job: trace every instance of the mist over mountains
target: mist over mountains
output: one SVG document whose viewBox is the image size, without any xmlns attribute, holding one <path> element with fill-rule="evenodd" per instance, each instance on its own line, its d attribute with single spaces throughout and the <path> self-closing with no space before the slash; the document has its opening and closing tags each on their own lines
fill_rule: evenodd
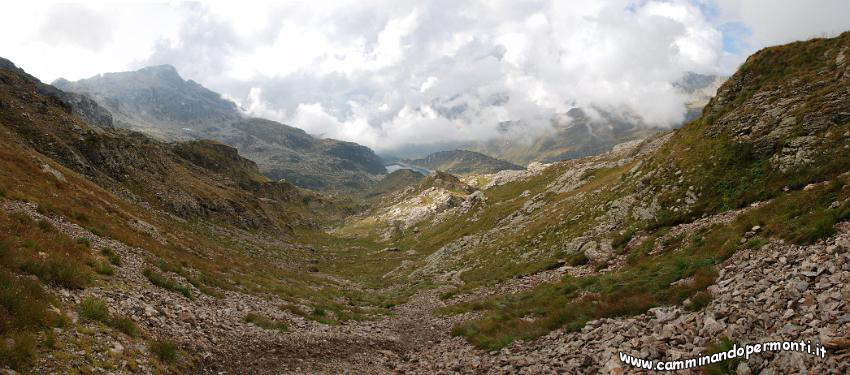
<svg viewBox="0 0 850 375">
<path fill-rule="evenodd" d="M 215 139 L 238 148 L 242 153 L 258 162 L 263 173 L 274 179 L 285 179 L 299 186 L 322 190 L 355 189 L 367 186 L 385 171 L 382 161 L 368 148 L 351 143 L 319 138 L 309 135 L 301 129 L 264 119 L 252 118 L 231 101 L 191 80 L 184 80 L 173 66 L 164 65 L 144 68 L 133 72 L 107 73 L 74 82 L 59 78 L 52 84 L 63 90 L 89 95 L 111 112 L 117 126 L 140 131 L 165 140 Z M 395 152 L 385 156 L 385 160 L 425 157 L 432 153 L 457 149 L 473 150 L 523 166 L 533 161 L 551 162 L 597 154 L 609 150 L 616 144 L 636 139 L 645 138 L 666 129 L 650 126 L 637 114 L 624 109 L 618 112 L 610 112 L 594 107 L 586 109 L 574 108 L 563 114 L 553 117 L 545 130 L 536 129 L 521 121 L 510 121 L 499 124 L 497 136 L 479 141 L 403 145 Z M 689 118 L 696 116 L 723 80 L 719 77 L 689 73 L 676 83 L 677 90 L 688 97 Z M 333 181 L 326 181 L 326 176 L 339 174 Z"/>
</svg>

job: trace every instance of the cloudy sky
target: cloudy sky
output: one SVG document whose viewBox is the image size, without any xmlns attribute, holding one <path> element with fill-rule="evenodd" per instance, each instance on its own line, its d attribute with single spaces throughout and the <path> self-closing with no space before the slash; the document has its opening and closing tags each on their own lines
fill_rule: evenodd
<svg viewBox="0 0 850 375">
<path fill-rule="evenodd" d="M 73 80 L 105 72 L 130 70 L 153 64 L 173 64 L 180 73 L 236 101 L 246 112 L 303 128 L 313 134 L 363 143 L 380 151 L 412 143 L 482 140 L 496 135 L 499 122 L 522 121 L 532 130 L 544 129 L 552 116 L 576 106 L 629 110 L 651 125 L 672 126 L 683 120 L 685 98 L 670 85 L 686 73 L 729 74 L 752 52 L 765 46 L 838 33 L 850 29 L 850 0 L 682 0 L 664 1 L 638 0 L 430 1 L 408 0 L 323 1 L 164 3 L 72 3 L 6 2 L 0 17 L 0 54 L 46 82 L 62 77 Z"/>
</svg>

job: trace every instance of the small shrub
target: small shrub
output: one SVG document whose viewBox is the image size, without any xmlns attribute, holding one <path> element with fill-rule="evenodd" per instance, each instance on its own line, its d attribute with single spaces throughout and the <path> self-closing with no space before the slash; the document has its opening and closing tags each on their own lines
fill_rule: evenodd
<svg viewBox="0 0 850 375">
<path fill-rule="evenodd" d="M 325 310 L 317 307 L 316 309 L 315 307 L 312 313 L 312 314 L 316 316 L 325 316 L 326 314 Z"/>
<path fill-rule="evenodd" d="M 148 348 L 160 361 L 169 363 L 175 361 L 177 356 L 177 348 L 176 344 L 171 341 L 167 340 L 157 340 L 149 343 Z"/>
<path fill-rule="evenodd" d="M 75 240 L 77 244 L 82 246 L 86 248 L 90 248 L 91 244 L 90 240 L 87 238 L 81 237 L 79 237 Z"/>
<path fill-rule="evenodd" d="M 38 222 L 38 226 L 42 231 L 47 232 L 52 232 L 56 229 L 55 228 L 50 222 L 44 219 L 40 219 Z"/>
<path fill-rule="evenodd" d="M 172 273 L 182 274 L 183 270 L 182 266 L 179 264 L 175 264 L 162 260 L 161 260 L 157 262 L 157 267 L 164 272 L 174 272 Z"/>
<path fill-rule="evenodd" d="M 253 324 L 265 329 L 275 330 L 282 331 L 287 331 L 288 327 L 286 323 L 272 319 L 253 313 L 250 313 L 245 316 L 244 321 L 247 323 Z"/>
<path fill-rule="evenodd" d="M 622 250 L 625 246 L 629 243 L 636 233 L 636 231 L 634 228 L 630 228 L 623 233 L 616 235 L 612 242 L 612 246 L 616 249 Z"/>
<path fill-rule="evenodd" d="M 13 369 L 17 370 L 21 370 L 31 363 L 35 357 L 36 353 L 36 341 L 34 337 L 31 333 L 18 333 L 11 336 L 12 341 L 11 345 L 4 343 L 0 343 L 0 364 L 8 366 Z"/>
<path fill-rule="evenodd" d="M 50 349 L 55 349 L 56 347 L 56 340 L 55 335 L 52 330 L 49 330 L 45 331 L 45 338 L 44 343 L 45 347 L 49 348 Z"/>
<path fill-rule="evenodd" d="M 111 248 L 106 247 L 101 250 L 101 254 L 105 256 L 113 266 L 121 267 L 122 264 L 120 256 L 115 253 Z"/>
<path fill-rule="evenodd" d="M 11 330 L 21 331 L 46 328 L 55 325 L 59 318 L 47 308 L 51 298 L 38 281 L 23 277 L 19 277 L 0 268 L 0 334 L 4 334 Z"/>
<path fill-rule="evenodd" d="M 179 283 L 149 268 L 143 271 L 143 275 L 151 281 L 151 283 L 159 287 L 182 294 L 189 299 L 193 299 L 191 291 L 187 286 Z"/>
<path fill-rule="evenodd" d="M 198 280 L 192 277 L 185 277 L 189 283 L 196 288 L 202 293 L 215 298 L 223 298 L 224 294 L 221 293 L 216 290 L 205 285 Z"/>
<path fill-rule="evenodd" d="M 110 320 L 110 314 L 104 301 L 94 297 L 88 297 L 83 299 L 78 306 L 79 313 L 81 317 L 87 320 L 108 323 Z"/>
<path fill-rule="evenodd" d="M 140 332 L 138 327 L 134 321 L 128 317 L 119 316 L 117 317 L 113 317 L 110 322 L 110 326 L 127 335 L 131 337 L 138 337 Z"/>
<path fill-rule="evenodd" d="M 582 252 L 577 252 L 577 253 L 570 255 L 566 260 L 568 264 L 575 267 L 587 264 L 589 260 L 586 255 Z"/>
<path fill-rule="evenodd" d="M 716 375 L 735 374 L 738 365 L 741 360 L 740 358 L 733 358 L 735 359 L 730 359 L 720 362 L 711 364 L 705 367 L 705 374 Z M 714 354 L 728 351 L 733 348 L 734 344 L 729 338 L 723 337 L 714 343 L 709 349 L 709 354 Z"/>
<path fill-rule="evenodd" d="M 108 262 L 100 260 L 96 260 L 91 262 L 91 267 L 99 274 L 103 275 L 110 276 L 114 275 L 114 270 Z"/>
<path fill-rule="evenodd" d="M 91 233 L 100 237 L 103 237 L 103 233 L 97 228 L 92 226 L 92 227 L 87 228 Z"/>
<path fill-rule="evenodd" d="M 691 297 L 691 304 L 685 307 L 688 311 L 697 311 L 701 310 L 707 306 L 711 302 L 712 298 L 708 292 L 704 291 L 700 291 Z"/>
<path fill-rule="evenodd" d="M 51 258 L 43 261 L 33 259 L 25 261 L 20 268 L 25 272 L 35 275 L 44 282 L 70 289 L 81 289 L 90 285 L 93 280 L 93 275 L 84 265 L 74 261 Z"/>
</svg>

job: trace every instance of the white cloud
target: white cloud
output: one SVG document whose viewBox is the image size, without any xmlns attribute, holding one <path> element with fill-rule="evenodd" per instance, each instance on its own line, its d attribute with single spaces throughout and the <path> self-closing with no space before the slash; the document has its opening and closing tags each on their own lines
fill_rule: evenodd
<svg viewBox="0 0 850 375">
<path fill-rule="evenodd" d="M 132 69 L 147 64 L 173 63 L 184 77 L 191 78 L 239 102 L 250 113 L 301 127 L 313 134 L 355 141 L 384 151 L 408 143 L 444 143 L 497 136 L 499 122 L 521 120 L 527 133 L 547 128 L 550 117 L 576 106 L 634 111 L 646 123 L 662 126 L 676 124 L 684 115 L 684 100 L 670 84 L 687 72 L 728 72 L 756 48 L 850 28 L 850 3 L 841 0 L 802 2 L 787 0 L 660 0 L 484 1 L 347 0 L 341 1 L 236 3 L 228 0 L 207 3 L 46 5 L 18 3 L 0 15 L 0 52 L 47 82 L 61 76 L 75 80 L 102 72 Z M 728 49 L 730 40 L 746 47 L 739 51 Z M 731 34 L 729 25 L 737 25 L 738 34 Z"/>
<path fill-rule="evenodd" d="M 810 0 L 806 1 L 790 0 L 716 0 L 724 21 L 736 21 L 741 22 L 751 30 L 752 34 L 747 39 L 750 52 L 765 46 L 791 42 L 797 40 L 803 40 L 825 36 L 834 36 L 850 29 L 850 1 L 838 0 Z"/>
</svg>

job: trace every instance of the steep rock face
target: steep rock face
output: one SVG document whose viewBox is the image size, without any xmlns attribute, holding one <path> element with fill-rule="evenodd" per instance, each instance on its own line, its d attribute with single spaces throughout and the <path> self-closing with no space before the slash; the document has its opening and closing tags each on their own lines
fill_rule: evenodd
<svg viewBox="0 0 850 375">
<path fill-rule="evenodd" d="M 183 80 L 172 66 L 154 66 L 131 72 L 109 73 L 74 82 L 60 79 L 53 83 L 61 89 L 90 95 L 113 114 L 119 127 L 137 130 L 158 138 L 170 140 L 213 139 L 237 148 L 239 152 L 258 164 L 260 172 L 275 180 L 284 179 L 298 186 L 319 190 L 334 191 L 356 191 L 370 186 L 386 171 L 380 158 L 370 149 L 361 145 L 329 139 L 318 139 L 299 129 L 272 121 L 244 116 L 233 102 L 224 99 L 218 94 L 190 80 Z"/>
<path fill-rule="evenodd" d="M 504 170 L 521 170 L 525 168 L 506 161 L 497 159 L 478 152 L 463 150 L 456 150 L 452 151 L 444 151 L 433 153 L 421 159 L 409 160 L 404 160 L 405 163 L 425 168 L 431 170 L 438 170 L 461 175 L 468 174 L 495 173 Z"/>
<path fill-rule="evenodd" d="M 674 134 L 670 143 L 647 164 L 647 187 L 662 192 L 658 197 L 666 212 L 663 216 L 672 222 L 691 220 L 694 216 L 742 206 L 779 195 L 789 190 L 801 188 L 809 184 L 833 179 L 850 168 L 847 156 L 850 149 L 850 92 L 846 89 L 850 83 L 850 70 L 846 57 L 850 48 L 850 33 L 843 33 L 837 38 L 817 39 L 764 49 L 749 57 L 739 70 L 723 84 L 703 112 L 703 116 Z M 688 198 L 687 190 L 698 190 L 699 199 Z M 695 207 L 685 210 L 681 202 L 695 201 Z"/>
</svg>

